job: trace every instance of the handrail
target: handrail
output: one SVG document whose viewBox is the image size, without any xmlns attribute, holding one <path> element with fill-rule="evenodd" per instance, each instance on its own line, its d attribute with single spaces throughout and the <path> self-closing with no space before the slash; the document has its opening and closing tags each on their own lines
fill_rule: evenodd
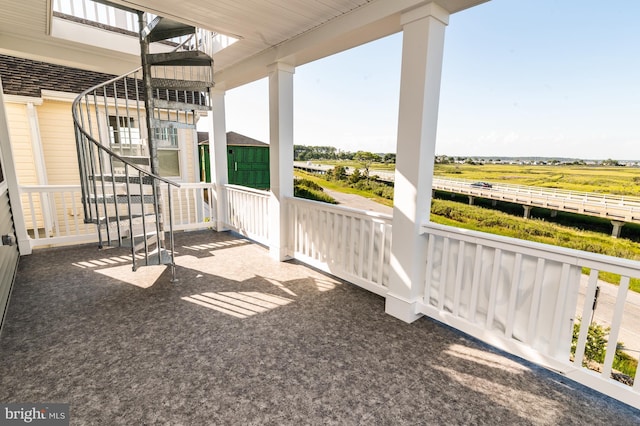
<svg viewBox="0 0 640 426">
<path fill-rule="evenodd" d="M 76 139 L 82 203 L 84 211 L 84 223 L 96 223 L 99 246 L 107 245 L 130 246 L 133 269 L 137 269 L 137 262 L 144 265 L 157 264 L 169 264 L 175 280 L 175 271 L 171 190 L 167 193 L 168 218 L 162 214 L 165 210 L 161 186 L 180 188 L 180 184 L 147 170 L 135 162 L 142 158 L 149 164 L 142 141 L 152 138 L 146 127 L 141 127 L 143 114 L 149 121 L 150 114 L 141 95 L 139 73 L 141 68 L 108 80 L 83 91 L 72 103 L 72 114 Z M 113 143 L 120 148 L 120 155 L 113 150 Z M 165 242 L 165 231 L 168 235 L 169 243 Z M 108 98 L 115 99 L 112 104 Z"/>
<path fill-rule="evenodd" d="M 84 97 L 100 88 L 105 88 L 109 85 L 128 77 L 130 75 L 142 70 L 142 66 L 134 70 L 120 76 L 111 79 L 105 82 L 90 88 L 84 91 L 73 100 L 72 105 L 72 113 L 74 124 L 79 131 L 85 136 L 95 145 L 106 152 L 111 156 L 141 172 L 146 174 L 156 179 L 173 186 L 180 187 L 180 184 L 149 172 L 119 155 L 110 149 L 104 146 L 83 128 L 82 121 L 77 117 L 79 104 Z"/>
</svg>

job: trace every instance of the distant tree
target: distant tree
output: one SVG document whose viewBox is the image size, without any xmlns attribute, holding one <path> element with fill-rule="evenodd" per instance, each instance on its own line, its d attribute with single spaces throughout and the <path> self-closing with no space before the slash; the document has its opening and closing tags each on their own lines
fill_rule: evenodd
<svg viewBox="0 0 640 426">
<path fill-rule="evenodd" d="M 621 164 L 616 160 L 610 159 L 609 159 L 602 161 L 601 165 L 602 164 L 604 166 L 620 166 Z"/>
<path fill-rule="evenodd" d="M 340 165 L 336 165 L 329 173 L 331 178 L 337 181 L 346 180 L 347 178 L 347 173 L 345 167 Z"/>
<path fill-rule="evenodd" d="M 359 182 L 363 179 L 363 176 L 359 170 L 359 169 L 356 168 L 349 178 L 349 182 L 353 184 L 357 184 Z"/>
<path fill-rule="evenodd" d="M 395 164 L 396 162 L 396 154 L 394 153 L 385 153 L 383 157 L 383 161 L 388 164 Z"/>
<path fill-rule="evenodd" d="M 364 175 L 366 179 L 369 179 L 369 170 L 371 165 L 375 162 L 381 162 L 381 157 L 377 154 L 363 151 L 359 151 L 355 154 L 353 159 L 359 163 L 364 170 Z"/>
</svg>

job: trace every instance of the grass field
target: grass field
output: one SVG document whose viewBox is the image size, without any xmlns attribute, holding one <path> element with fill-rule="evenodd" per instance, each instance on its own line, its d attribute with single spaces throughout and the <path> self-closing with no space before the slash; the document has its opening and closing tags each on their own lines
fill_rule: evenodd
<svg viewBox="0 0 640 426">
<path fill-rule="evenodd" d="M 564 166 L 495 165 L 491 164 L 481 165 L 470 165 L 462 164 L 450 165 L 436 164 L 434 175 L 492 182 L 497 183 L 504 183 L 589 192 L 640 196 L 640 169 L 629 167 Z"/>
</svg>

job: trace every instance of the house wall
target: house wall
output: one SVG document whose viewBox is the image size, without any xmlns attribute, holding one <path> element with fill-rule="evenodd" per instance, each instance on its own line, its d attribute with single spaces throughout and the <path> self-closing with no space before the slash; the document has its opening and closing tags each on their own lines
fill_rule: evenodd
<svg viewBox="0 0 640 426">
<path fill-rule="evenodd" d="M 38 180 L 34 160 L 27 110 L 27 105 L 23 103 L 9 103 L 8 101 L 5 105 L 9 126 L 9 132 L 14 158 L 18 181 L 19 185 L 34 185 L 38 184 Z"/>
<path fill-rule="evenodd" d="M 74 130 L 70 102 L 65 102 L 44 100 L 37 110 L 48 183 L 53 185 L 68 184 L 79 184 L 79 177 Z"/>
</svg>

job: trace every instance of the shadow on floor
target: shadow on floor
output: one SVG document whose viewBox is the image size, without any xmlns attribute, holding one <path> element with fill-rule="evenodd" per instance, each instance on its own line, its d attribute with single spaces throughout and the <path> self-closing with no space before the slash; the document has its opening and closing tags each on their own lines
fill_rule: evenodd
<svg viewBox="0 0 640 426">
<path fill-rule="evenodd" d="M 640 412 L 548 372 L 503 354 L 434 321 L 422 319 L 409 326 L 385 314 L 383 298 L 295 262 L 274 262 L 266 249 L 230 234 L 209 232 L 178 233 L 176 243 L 178 284 L 169 283 L 170 273 L 164 266 L 145 267 L 133 273 L 129 264 L 115 260 L 127 252 L 119 249 L 98 251 L 93 245 L 41 250 L 22 259 L 5 326 L 0 337 L 0 402 L 63 402 L 71 404 L 71 424 L 274 424 L 376 424 L 640 424 Z"/>
</svg>

